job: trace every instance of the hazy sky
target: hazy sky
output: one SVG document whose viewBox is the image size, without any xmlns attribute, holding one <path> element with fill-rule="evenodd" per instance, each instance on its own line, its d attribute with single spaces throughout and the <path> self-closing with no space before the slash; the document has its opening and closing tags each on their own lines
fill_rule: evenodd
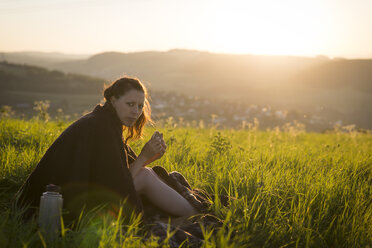
<svg viewBox="0 0 372 248">
<path fill-rule="evenodd" d="M 275 54 L 313 56 L 324 54 L 331 57 L 364 58 L 372 58 L 372 0 L 236 0 L 223 1 L 213 0 L 131 0 L 23 0 L 0 0 L 0 51 L 38 51 L 86 54 L 113 51 L 127 52 L 149 50 L 158 50 L 162 51 L 179 48 L 228 53 Z"/>
</svg>

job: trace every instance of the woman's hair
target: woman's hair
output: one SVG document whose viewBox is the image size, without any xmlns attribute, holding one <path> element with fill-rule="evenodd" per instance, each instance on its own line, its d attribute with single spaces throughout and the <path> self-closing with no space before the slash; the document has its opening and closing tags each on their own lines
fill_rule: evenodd
<svg viewBox="0 0 372 248">
<path fill-rule="evenodd" d="M 148 101 L 148 95 L 146 87 L 141 83 L 139 79 L 125 76 L 120 78 L 108 85 L 105 85 L 104 92 L 103 94 L 106 101 L 111 105 L 110 101 L 111 97 L 119 98 L 131 90 L 137 90 L 143 92 L 145 96 L 145 100 L 143 109 L 142 113 L 133 126 L 129 127 L 123 126 L 123 131 L 127 132 L 126 133 L 125 142 L 132 139 L 134 140 L 142 137 L 144 127 L 147 122 L 153 123 L 151 116 L 151 109 L 150 105 Z"/>
</svg>

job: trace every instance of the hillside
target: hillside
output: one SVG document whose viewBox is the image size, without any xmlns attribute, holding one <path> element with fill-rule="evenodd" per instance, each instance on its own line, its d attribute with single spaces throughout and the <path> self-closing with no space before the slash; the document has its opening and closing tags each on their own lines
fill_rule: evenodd
<svg viewBox="0 0 372 248">
<path fill-rule="evenodd" d="M 11 63 L 23 64 L 34 65 L 45 67 L 47 67 L 52 64 L 67 61 L 71 61 L 81 59 L 85 59 L 89 57 L 89 55 L 83 55 L 67 54 L 55 52 L 38 52 L 26 51 L 24 52 L 0 52 L 0 61 Z"/>
<path fill-rule="evenodd" d="M 371 105 L 372 71 L 372 60 L 362 60 L 330 59 L 324 56 L 313 58 L 286 56 L 237 55 L 225 54 L 217 54 L 205 52 L 175 49 L 165 52 L 156 52 L 152 51 L 131 53 L 108 52 L 94 55 L 85 59 L 78 59 L 61 62 L 51 61 L 46 68 L 81 74 L 112 80 L 124 74 L 138 77 L 148 85 L 152 90 L 173 91 L 198 96 L 245 101 L 251 104 L 270 105 L 279 108 L 295 109 L 300 108 L 308 111 L 323 108 L 344 114 L 348 114 L 360 111 L 360 106 Z M 363 108 L 363 115 L 371 114 Z"/>
<path fill-rule="evenodd" d="M 51 111 L 55 112 L 57 108 L 61 108 L 67 113 L 80 113 L 93 107 L 102 97 L 98 94 L 103 91 L 104 80 L 75 74 L 69 74 L 58 71 L 51 71 L 44 68 L 33 66 L 12 64 L 8 63 L 0 63 L 0 105 L 10 105 L 17 110 L 26 113 L 31 112 L 34 101 L 47 100 L 51 101 Z"/>
<path fill-rule="evenodd" d="M 185 50 L 172 50 L 167 52 L 146 52 L 126 53 L 110 52 L 94 55 L 85 59 L 75 59 L 62 62 L 51 60 L 47 67 L 52 70 L 60 70 L 66 73 L 76 73 L 112 80 L 124 74 L 139 77 L 152 91 L 173 92 L 212 99 L 219 99 L 271 107 L 275 109 L 292 110 L 310 113 L 319 117 L 334 120 L 342 120 L 343 124 L 354 123 L 364 128 L 372 128 L 372 109 L 368 107 L 372 105 L 372 60 L 362 60 L 332 59 L 322 56 L 311 58 L 284 56 L 272 56 L 217 54 L 205 52 Z"/>
<path fill-rule="evenodd" d="M 108 79 L 113 79 L 123 74 L 123 73 L 139 77 L 147 81 L 151 82 L 152 87 L 163 90 L 170 89 L 186 90 L 190 94 L 197 92 L 200 94 L 207 95 L 215 94 L 219 97 L 225 97 L 220 94 L 226 94 L 226 85 L 228 84 L 230 88 L 228 91 L 234 94 L 242 89 L 261 88 L 276 86 L 281 83 L 287 83 L 289 78 L 295 75 L 297 71 L 307 68 L 312 65 L 320 64 L 324 60 L 308 58 L 243 55 L 216 54 L 204 52 L 181 50 L 173 50 L 166 52 L 153 52 L 123 53 L 111 52 L 95 55 L 85 60 L 59 63 L 52 66 L 63 71 L 74 72 L 101 77 Z"/>
<path fill-rule="evenodd" d="M 34 66 L 21 65 L 5 63 L 0 63 L 0 105 L 9 105 L 15 110 L 18 115 L 25 114 L 28 116 L 35 114 L 33 107 L 35 101 L 46 100 L 50 100 L 50 108 L 48 112 L 55 116 L 56 114 L 61 115 L 58 109 L 62 109 L 64 114 L 74 114 L 76 118 L 83 113 L 92 109 L 102 98 L 102 91 L 105 81 L 102 79 L 74 74 L 70 74 Z M 279 111 L 279 116 L 274 115 L 275 109 L 268 109 L 262 106 L 253 105 L 252 106 L 239 102 L 226 101 L 196 97 L 175 92 L 155 91 L 150 91 L 151 97 L 152 115 L 154 119 L 163 121 L 170 117 L 175 121 L 182 120 L 189 123 L 197 123 L 202 122 L 206 125 L 218 125 L 232 127 L 241 127 L 243 121 L 253 123 L 255 118 L 259 121 L 262 128 L 281 126 L 288 122 L 298 120 L 299 115 L 286 114 L 286 111 Z M 307 125 L 310 131 L 316 129 L 320 131 L 331 126 L 323 120 L 322 122 L 311 126 Z M 302 119 L 301 122 L 307 124 Z M 212 120 L 211 116 L 215 116 Z"/>
<path fill-rule="evenodd" d="M 322 89 L 330 89 L 352 83 L 352 88 L 358 91 L 365 91 L 366 87 L 371 91 L 372 59 L 357 60 L 339 59 L 330 59 L 324 56 L 319 56 L 314 58 L 308 57 L 280 56 L 246 55 L 219 54 L 189 50 L 174 49 L 166 52 L 157 52 L 153 51 L 129 53 L 107 52 L 91 56 L 85 55 L 67 55 L 56 53 L 26 52 L 10 53 L 1 53 L 1 60 L 12 63 L 36 65 L 52 69 L 57 69 L 67 72 L 74 72 L 80 74 L 85 74 L 112 80 L 124 74 L 141 77 L 152 83 L 153 87 L 171 87 L 181 83 L 195 85 L 201 82 L 205 85 L 212 85 L 216 88 L 224 86 L 228 80 L 229 84 L 241 88 L 250 87 L 256 88 L 294 86 L 312 87 L 320 84 Z"/>
<path fill-rule="evenodd" d="M 364 92 L 371 94 L 372 92 L 372 60 L 338 60 L 334 61 L 331 61 L 310 67 L 295 75 L 291 80 L 294 81 L 299 82 L 300 86 L 321 90 L 336 90 L 342 88 L 355 91 Z"/>
</svg>

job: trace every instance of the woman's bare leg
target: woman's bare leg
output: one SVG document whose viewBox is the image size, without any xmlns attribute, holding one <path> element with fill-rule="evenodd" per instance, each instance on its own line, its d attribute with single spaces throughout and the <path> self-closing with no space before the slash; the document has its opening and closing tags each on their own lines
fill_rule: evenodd
<svg viewBox="0 0 372 248">
<path fill-rule="evenodd" d="M 135 188 L 138 193 L 146 195 L 148 199 L 161 209 L 166 211 L 174 215 L 181 216 L 188 216 L 192 215 L 197 214 L 197 212 L 188 201 L 177 192 L 162 181 L 152 169 L 147 167 L 143 167 L 139 173 L 134 177 L 134 184 Z"/>
</svg>

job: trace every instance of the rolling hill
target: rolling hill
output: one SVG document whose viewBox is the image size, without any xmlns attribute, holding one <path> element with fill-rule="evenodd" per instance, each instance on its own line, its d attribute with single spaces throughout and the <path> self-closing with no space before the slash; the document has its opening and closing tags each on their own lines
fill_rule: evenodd
<svg viewBox="0 0 372 248">
<path fill-rule="evenodd" d="M 58 61 L 51 59 L 47 64 L 45 60 L 41 63 L 51 70 L 58 70 L 68 73 L 76 73 L 112 80 L 124 74 L 139 77 L 151 90 L 169 92 L 176 92 L 193 96 L 197 96 L 235 101 L 243 101 L 249 104 L 269 105 L 275 108 L 292 109 L 329 115 L 333 113 L 339 113 L 348 122 L 358 123 L 364 127 L 372 127 L 372 109 L 372 60 L 330 59 L 324 56 L 312 58 L 285 56 L 270 56 L 218 54 L 196 51 L 175 49 L 165 52 L 156 52 L 152 51 L 129 53 L 108 52 L 94 55 L 88 58 Z"/>
<path fill-rule="evenodd" d="M 63 108 L 66 113 L 80 113 L 93 107 L 102 98 L 98 92 L 102 92 L 105 81 L 101 79 L 74 74 L 69 74 L 53 70 L 51 71 L 44 68 L 33 66 L 4 63 L 0 63 L 0 105 L 9 105 L 21 112 L 29 113 L 32 108 L 34 101 L 47 100 L 51 101 L 51 111 L 54 112 L 59 108 Z"/>
</svg>

